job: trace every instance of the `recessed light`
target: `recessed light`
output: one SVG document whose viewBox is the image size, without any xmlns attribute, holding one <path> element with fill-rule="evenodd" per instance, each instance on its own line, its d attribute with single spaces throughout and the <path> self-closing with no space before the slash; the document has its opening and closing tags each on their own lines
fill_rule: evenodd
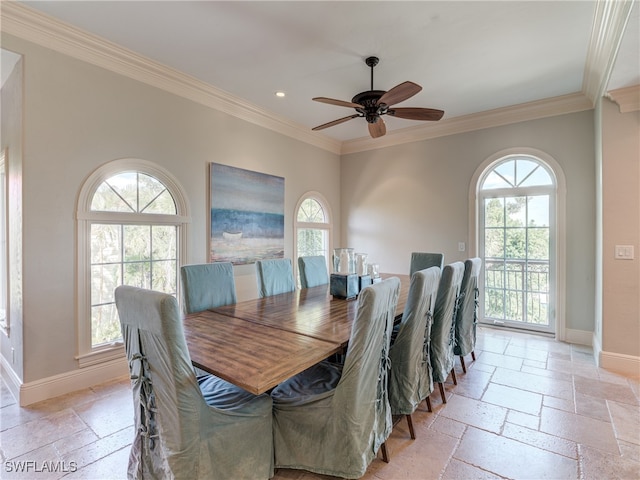
<svg viewBox="0 0 640 480">
<path fill-rule="evenodd" d="M 285 92 L 281 91 L 276 91 L 275 94 L 278 97 L 285 97 Z"/>
</svg>

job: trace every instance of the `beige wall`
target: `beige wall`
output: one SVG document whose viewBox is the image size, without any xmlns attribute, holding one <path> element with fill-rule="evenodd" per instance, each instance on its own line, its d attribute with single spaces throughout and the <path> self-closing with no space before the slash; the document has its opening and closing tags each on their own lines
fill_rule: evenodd
<svg viewBox="0 0 640 480">
<path fill-rule="evenodd" d="M 607 100 L 603 100 L 601 108 L 602 114 L 602 174 L 603 230 L 602 237 L 603 261 L 602 349 L 605 356 L 611 353 L 640 357 L 640 111 L 620 113 L 617 105 Z M 634 245 L 635 260 L 620 260 L 614 258 L 615 245 Z"/>
<path fill-rule="evenodd" d="M 285 177 L 285 256 L 292 256 L 293 211 L 299 198 L 308 190 L 318 191 L 328 200 L 339 228 L 340 181 L 339 156 L 141 83 L 10 36 L 2 35 L 2 46 L 24 55 L 24 154 L 23 171 L 24 211 L 23 235 L 24 261 L 24 318 L 23 335 L 24 359 L 23 382 L 31 382 L 76 370 L 76 247 L 75 216 L 77 196 L 83 181 L 100 165 L 118 158 L 138 158 L 154 162 L 167 170 L 178 180 L 188 197 L 192 218 L 188 245 L 188 263 L 207 261 L 207 183 L 209 162 L 216 162 Z M 235 269 L 239 299 L 257 296 L 253 265 Z"/>
<path fill-rule="evenodd" d="M 589 111 L 488 129 L 344 156 L 342 170 L 342 244 L 369 253 L 372 261 L 380 264 L 381 271 L 404 273 L 408 271 L 411 251 L 435 251 L 444 253 L 446 263 L 465 259 L 475 251 L 470 237 L 468 200 L 471 179 L 479 165 L 499 151 L 520 147 L 535 148 L 551 156 L 563 169 L 567 187 L 566 210 L 566 328 L 588 334 L 594 327 L 595 215 L 595 168 L 593 111 Z M 458 252 L 458 241 L 467 243 L 467 252 Z"/>
</svg>

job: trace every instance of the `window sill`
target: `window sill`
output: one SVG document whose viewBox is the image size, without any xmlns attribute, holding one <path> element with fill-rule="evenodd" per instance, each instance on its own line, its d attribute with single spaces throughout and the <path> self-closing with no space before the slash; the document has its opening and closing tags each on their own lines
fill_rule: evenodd
<svg viewBox="0 0 640 480">
<path fill-rule="evenodd" d="M 100 348 L 99 350 L 95 350 L 86 354 L 80 355 L 75 357 L 78 362 L 79 368 L 84 368 L 90 366 L 99 364 L 122 358 L 126 355 L 124 345 L 120 342 Z"/>
</svg>

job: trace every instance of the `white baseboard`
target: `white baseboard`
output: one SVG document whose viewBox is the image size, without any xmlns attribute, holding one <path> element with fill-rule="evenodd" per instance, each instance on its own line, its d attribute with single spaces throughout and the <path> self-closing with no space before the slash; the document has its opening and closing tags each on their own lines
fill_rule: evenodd
<svg viewBox="0 0 640 480">
<path fill-rule="evenodd" d="M 593 331 L 588 331 L 572 329 L 565 329 L 564 336 L 564 341 L 568 343 L 582 345 L 592 346 L 593 338 Z"/>
<path fill-rule="evenodd" d="M 611 352 L 601 351 L 598 357 L 598 364 L 601 368 L 635 378 L 640 378 L 640 357 Z"/>
<path fill-rule="evenodd" d="M 18 376 L 4 356 L 0 355 L 0 373 L 7 386 L 11 392 L 15 399 L 19 399 L 19 394 L 22 383 L 21 379 Z"/>
<path fill-rule="evenodd" d="M 119 358 L 110 361 L 38 380 L 33 382 L 21 383 L 15 374 L 10 375 L 12 369 L 7 369 L 3 359 L 3 376 L 12 392 L 17 399 L 20 406 L 26 406 L 44 400 L 96 385 L 129 374 L 128 364 L 126 358 Z"/>
</svg>

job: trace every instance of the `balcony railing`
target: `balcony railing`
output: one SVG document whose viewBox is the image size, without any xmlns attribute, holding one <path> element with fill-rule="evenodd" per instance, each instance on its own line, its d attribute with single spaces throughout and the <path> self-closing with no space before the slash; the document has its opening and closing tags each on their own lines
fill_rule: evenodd
<svg viewBox="0 0 640 480">
<path fill-rule="evenodd" d="M 549 325 L 549 260 L 533 260 L 485 258 L 485 279 L 484 292 L 485 318 L 502 321 L 512 321 L 542 325 Z"/>
</svg>

